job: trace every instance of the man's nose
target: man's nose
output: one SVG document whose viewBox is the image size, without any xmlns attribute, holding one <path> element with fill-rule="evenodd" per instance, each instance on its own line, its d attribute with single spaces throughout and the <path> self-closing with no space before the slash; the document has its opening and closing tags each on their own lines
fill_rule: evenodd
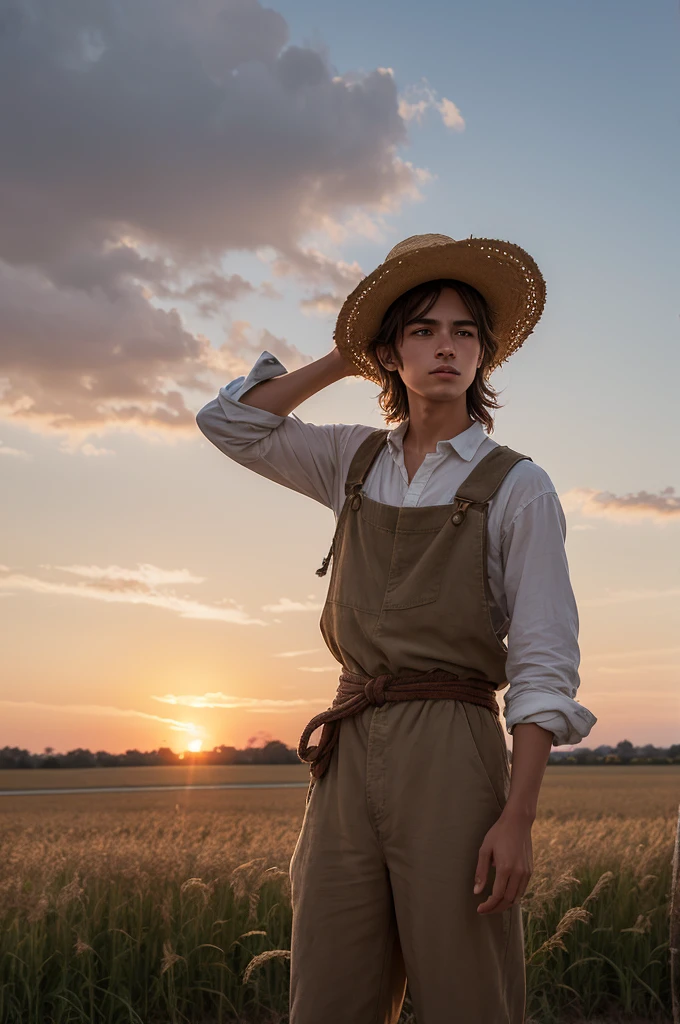
<svg viewBox="0 0 680 1024">
<path fill-rule="evenodd" d="M 442 334 L 438 340 L 437 349 L 437 353 L 446 354 L 453 352 L 455 347 L 453 339 L 448 334 Z"/>
</svg>

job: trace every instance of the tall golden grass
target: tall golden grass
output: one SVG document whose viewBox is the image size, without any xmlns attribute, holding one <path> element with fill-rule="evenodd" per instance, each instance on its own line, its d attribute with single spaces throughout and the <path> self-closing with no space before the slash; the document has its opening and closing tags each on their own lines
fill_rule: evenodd
<svg viewBox="0 0 680 1024">
<path fill-rule="evenodd" d="M 125 797 L 4 798 L 0 836 L 0 1021 L 4 1024 L 215 1024 L 234 1021 L 286 1021 L 291 914 L 288 866 L 304 810 L 304 792 L 287 790 L 188 795 L 167 794 Z M 575 770 L 545 783 L 543 805 L 533 829 L 534 872 L 523 901 L 526 944 L 528 1020 L 548 1024 L 567 1019 L 633 1015 L 646 1021 L 670 1019 L 668 915 L 679 774 L 647 777 L 647 797 L 639 774 L 620 777 L 620 802 L 613 802 L 608 769 L 597 769 L 587 777 Z M 401 1020 L 414 1020 L 408 1000 Z"/>
</svg>

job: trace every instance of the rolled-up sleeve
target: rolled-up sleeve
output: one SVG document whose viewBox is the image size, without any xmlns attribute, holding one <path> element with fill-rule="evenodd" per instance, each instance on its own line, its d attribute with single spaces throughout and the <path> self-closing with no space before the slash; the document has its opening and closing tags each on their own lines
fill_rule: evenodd
<svg viewBox="0 0 680 1024">
<path fill-rule="evenodd" d="M 196 415 L 196 423 L 205 437 L 229 458 L 264 477 L 305 495 L 338 512 L 344 498 L 344 471 L 360 442 L 373 428 L 359 424 L 318 424 L 306 423 L 294 414 L 281 416 L 241 402 L 240 398 L 257 383 L 288 372 L 275 355 L 264 350 L 247 375 L 235 379 L 220 389 L 216 397 L 201 408 Z"/>
<path fill-rule="evenodd" d="M 588 733 L 598 719 L 575 698 L 580 684 L 578 669 L 580 658 L 578 642 L 579 620 L 575 598 L 571 584 L 565 547 L 566 523 L 559 497 L 554 490 L 536 496 L 515 514 L 502 540 L 505 591 L 510 622 L 507 643 L 506 675 L 509 685 L 504 698 L 504 715 L 510 735 L 516 724 L 532 722 L 554 733 L 553 746 L 579 743 Z"/>
</svg>

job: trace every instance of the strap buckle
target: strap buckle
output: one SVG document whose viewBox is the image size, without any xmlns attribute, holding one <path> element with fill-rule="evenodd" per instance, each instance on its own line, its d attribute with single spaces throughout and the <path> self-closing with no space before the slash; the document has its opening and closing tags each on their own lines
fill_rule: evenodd
<svg viewBox="0 0 680 1024">
<path fill-rule="evenodd" d="M 322 561 L 321 565 L 315 572 L 316 575 L 320 577 L 326 575 L 333 553 L 334 539 L 330 547 L 328 553 Z"/>
<path fill-rule="evenodd" d="M 355 482 L 352 486 L 348 496 L 349 500 L 350 508 L 355 511 L 361 507 L 362 501 L 362 496 L 361 492 L 362 482 Z"/>
<path fill-rule="evenodd" d="M 460 498 L 456 498 L 454 504 L 455 508 L 451 518 L 452 523 L 457 526 L 463 523 L 465 519 L 468 507 L 473 503 L 469 500 L 465 500 Z"/>
</svg>

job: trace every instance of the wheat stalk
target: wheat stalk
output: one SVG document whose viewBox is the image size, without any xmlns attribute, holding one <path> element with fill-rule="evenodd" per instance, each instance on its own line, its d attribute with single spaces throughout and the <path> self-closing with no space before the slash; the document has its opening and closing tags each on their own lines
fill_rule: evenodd
<svg viewBox="0 0 680 1024">
<path fill-rule="evenodd" d="M 274 959 L 290 960 L 291 954 L 291 950 L 268 950 L 252 958 L 245 969 L 243 976 L 243 983 L 246 984 L 249 980 L 254 970 L 263 964 Z"/>
<path fill-rule="evenodd" d="M 166 939 L 163 944 L 163 955 L 161 963 L 161 976 L 177 962 L 185 959 L 173 951 L 171 943 Z"/>
</svg>

